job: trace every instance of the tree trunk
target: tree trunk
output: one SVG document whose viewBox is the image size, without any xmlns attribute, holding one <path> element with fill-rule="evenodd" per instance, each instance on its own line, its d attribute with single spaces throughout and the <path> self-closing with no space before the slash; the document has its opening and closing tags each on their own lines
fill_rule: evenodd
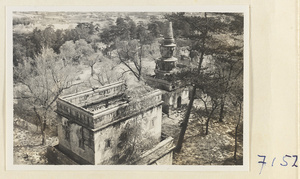
<svg viewBox="0 0 300 179">
<path fill-rule="evenodd" d="M 91 76 L 95 75 L 94 74 L 93 66 L 89 66 L 91 67 Z"/>
<path fill-rule="evenodd" d="M 234 156 L 234 160 L 236 160 L 237 146 L 237 133 L 239 124 L 237 124 L 235 128 L 235 147 Z"/>
<path fill-rule="evenodd" d="M 64 58 L 62 59 L 64 67 L 66 67 L 66 59 Z"/>
<path fill-rule="evenodd" d="M 174 150 L 175 152 L 179 153 L 181 150 L 184 137 L 188 123 L 192 107 L 193 107 L 193 103 L 194 101 L 197 88 L 195 84 L 193 84 L 192 95 L 191 93 L 190 100 L 188 105 L 187 112 L 186 111 L 185 116 L 180 133 L 176 147 Z M 200 74 L 201 68 L 203 60 L 204 52 L 202 52 L 200 58 L 199 64 L 198 65 L 197 74 L 201 75 Z"/>
<path fill-rule="evenodd" d="M 224 109 L 225 101 L 223 97 L 222 96 L 221 102 L 220 111 L 219 118 L 219 122 L 223 122 L 224 114 Z"/>
<path fill-rule="evenodd" d="M 208 130 L 210 118 L 211 117 L 207 118 L 206 125 L 206 130 L 205 135 L 208 135 Z"/>
<path fill-rule="evenodd" d="M 237 134 L 240 121 L 242 109 L 242 103 L 240 103 L 239 108 L 240 108 L 239 111 L 239 115 L 236 127 L 235 128 L 235 147 L 234 156 L 234 160 L 236 160 L 237 146 Z"/>
<path fill-rule="evenodd" d="M 36 109 L 36 107 L 33 108 L 33 109 L 36 114 L 37 117 L 40 122 L 41 127 L 40 125 L 41 130 L 42 140 L 41 142 L 43 143 L 40 145 L 45 145 L 45 137 L 46 139 L 44 131 L 46 127 L 46 121 L 42 119 L 42 118 L 38 113 Z"/>
<path fill-rule="evenodd" d="M 42 145 L 45 145 L 46 139 L 45 133 L 46 125 L 46 120 L 43 120 L 41 128 L 42 140 Z"/>
<path fill-rule="evenodd" d="M 181 150 L 184 137 L 186 129 L 188 124 L 189 118 L 193 104 L 194 99 L 195 97 L 196 91 L 196 87 L 197 86 L 193 85 L 193 88 L 191 96 L 187 110 L 186 114 L 185 112 L 185 117 L 183 122 L 182 125 L 182 126 L 179 137 L 177 144 L 177 145 L 174 151 L 176 152 L 180 152 Z"/>
<path fill-rule="evenodd" d="M 195 84 L 193 84 L 193 88 L 191 98 L 189 102 L 188 109 L 187 107 L 187 112 L 185 113 L 185 117 L 183 121 L 182 126 L 179 137 L 176 147 L 174 150 L 174 151 L 179 153 L 181 150 L 184 137 L 186 129 L 188 124 L 189 118 L 193 104 L 197 88 Z M 202 43 L 202 48 L 203 48 L 201 53 L 198 65 L 197 74 L 200 75 L 203 60 L 204 56 L 205 48 L 205 43 L 207 32 L 207 26 L 206 28 L 206 32 L 204 35 Z M 205 12 L 205 18 L 207 22 L 207 15 Z M 201 78 L 201 77 L 202 76 L 198 77 Z"/>
<path fill-rule="evenodd" d="M 42 132 L 42 145 L 45 145 L 45 135 L 43 131 Z"/>
</svg>

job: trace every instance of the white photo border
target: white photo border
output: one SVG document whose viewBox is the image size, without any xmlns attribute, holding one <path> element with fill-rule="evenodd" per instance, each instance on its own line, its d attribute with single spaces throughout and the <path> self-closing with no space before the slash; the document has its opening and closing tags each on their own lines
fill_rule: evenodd
<svg viewBox="0 0 300 179">
<path fill-rule="evenodd" d="M 250 39 L 249 32 L 250 28 L 249 19 L 249 5 L 235 5 L 229 6 L 224 6 L 144 6 L 109 6 L 105 7 L 85 6 L 87 7 L 77 6 L 16 6 L 6 7 L 6 86 L 6 136 L 6 170 L 54 170 L 58 171 L 71 170 L 98 170 L 102 171 L 107 170 L 121 170 L 156 171 L 249 171 L 249 159 L 250 145 L 249 140 L 250 100 L 249 102 L 250 88 L 249 84 L 250 78 L 249 70 L 250 64 L 249 59 L 250 55 L 249 52 Z M 93 166 L 85 165 L 17 165 L 13 164 L 13 59 L 12 61 L 13 53 L 13 32 L 12 34 L 13 26 L 13 13 L 18 11 L 22 11 L 26 12 L 35 11 L 42 11 L 57 12 L 61 11 L 72 12 L 206 12 L 243 13 L 244 17 L 244 72 L 244 87 L 243 134 L 243 165 L 213 166 L 191 165 L 151 165 L 147 166 L 135 165 L 97 165 Z"/>
</svg>

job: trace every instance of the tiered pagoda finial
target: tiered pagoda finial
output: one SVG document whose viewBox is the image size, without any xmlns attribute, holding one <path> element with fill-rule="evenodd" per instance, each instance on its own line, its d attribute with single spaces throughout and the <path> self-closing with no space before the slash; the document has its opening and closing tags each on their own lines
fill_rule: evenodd
<svg viewBox="0 0 300 179">
<path fill-rule="evenodd" d="M 172 22 L 169 22 L 169 27 L 168 27 L 164 36 L 164 39 L 163 46 L 174 47 L 176 46 L 175 41 L 173 35 Z"/>
<path fill-rule="evenodd" d="M 163 41 L 160 47 L 160 52 L 162 57 L 160 59 L 156 60 L 156 67 L 155 71 L 156 75 L 158 78 L 174 73 L 176 70 L 176 68 L 177 58 L 173 57 L 173 53 L 176 46 L 176 44 L 173 35 L 172 22 L 169 22 L 168 27 L 165 32 Z"/>
</svg>

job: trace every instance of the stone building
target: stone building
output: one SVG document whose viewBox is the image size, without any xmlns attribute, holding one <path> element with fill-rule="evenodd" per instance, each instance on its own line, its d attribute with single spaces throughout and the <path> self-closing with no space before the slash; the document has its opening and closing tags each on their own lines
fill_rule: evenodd
<svg viewBox="0 0 300 179">
<path fill-rule="evenodd" d="M 48 148 L 47 153 L 48 159 L 50 163 L 59 164 L 85 164 L 94 165 L 133 164 L 142 165 L 163 164 L 172 165 L 173 138 L 163 136 L 161 132 L 162 108 L 162 103 L 161 92 L 157 90 L 148 91 L 135 98 L 126 95 L 126 85 L 122 82 L 117 82 L 98 88 L 84 91 L 60 97 L 57 101 L 58 127 L 58 131 L 59 145 Z"/>
<path fill-rule="evenodd" d="M 155 75 L 153 76 L 146 76 L 145 78 L 147 82 L 151 87 L 160 89 L 162 91 L 163 109 L 162 109 L 164 113 L 168 114 L 173 110 L 171 109 L 180 108 L 183 104 L 187 104 L 189 101 L 189 87 L 185 86 L 179 81 L 172 81 L 168 80 L 169 78 L 180 70 L 177 66 L 178 59 L 173 56 L 174 50 L 176 46 L 175 41 L 173 35 L 172 23 L 169 21 L 169 26 L 166 30 L 163 41 L 160 47 L 161 56 L 162 57 L 156 60 Z"/>
</svg>

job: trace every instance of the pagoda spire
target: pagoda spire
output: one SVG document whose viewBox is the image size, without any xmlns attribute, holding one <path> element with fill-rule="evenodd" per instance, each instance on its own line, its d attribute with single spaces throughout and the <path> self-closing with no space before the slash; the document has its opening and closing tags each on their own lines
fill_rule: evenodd
<svg viewBox="0 0 300 179">
<path fill-rule="evenodd" d="M 170 47 L 174 47 L 176 46 L 175 41 L 173 35 L 173 33 L 172 22 L 169 22 L 168 28 L 167 28 L 165 33 L 164 36 L 163 46 Z"/>
</svg>

